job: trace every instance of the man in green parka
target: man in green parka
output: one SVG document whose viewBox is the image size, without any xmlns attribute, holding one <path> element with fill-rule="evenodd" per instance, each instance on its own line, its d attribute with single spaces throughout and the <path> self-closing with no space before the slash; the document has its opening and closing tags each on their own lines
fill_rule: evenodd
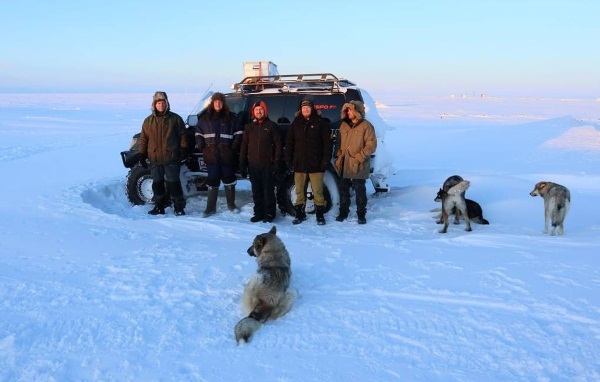
<svg viewBox="0 0 600 382">
<path fill-rule="evenodd" d="M 352 101 L 344 103 L 341 114 L 342 123 L 339 130 L 340 136 L 340 144 L 336 156 L 335 167 L 340 177 L 339 187 L 340 199 L 339 215 L 335 219 L 341 223 L 348 217 L 350 204 L 350 186 L 355 188 L 358 224 L 366 224 L 367 195 L 365 183 L 370 174 L 370 164 L 371 154 L 375 152 L 377 145 L 376 135 L 373 125 L 365 119 L 365 108 L 361 101 Z"/>
<path fill-rule="evenodd" d="M 168 201 L 167 189 L 173 202 L 175 215 L 184 215 L 185 202 L 180 181 L 180 173 L 181 159 L 186 156 L 187 148 L 187 141 L 183 119 L 178 114 L 171 112 L 166 92 L 158 91 L 154 93 L 151 109 L 153 113 L 144 120 L 139 140 L 139 159 L 142 166 L 147 168 L 147 159 L 150 163 L 150 169 L 153 180 L 152 189 L 154 194 L 153 199 L 155 206 L 148 213 L 152 215 L 164 214 Z M 167 190 L 164 189 L 166 181 Z"/>
</svg>

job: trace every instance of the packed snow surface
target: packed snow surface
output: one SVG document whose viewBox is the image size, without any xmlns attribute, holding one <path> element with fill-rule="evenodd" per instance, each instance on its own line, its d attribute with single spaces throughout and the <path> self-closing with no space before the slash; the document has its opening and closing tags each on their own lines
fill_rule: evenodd
<svg viewBox="0 0 600 382">
<path fill-rule="evenodd" d="M 597 197 L 600 193 L 600 103 L 596 100 L 381 96 L 371 112 L 392 163 L 389 167 L 390 192 L 369 197 L 366 225 L 357 225 L 354 207 L 347 222 L 335 222 L 337 207 L 326 215 L 327 225 L 318 227 L 312 215 L 301 225 L 292 225 L 292 217 L 279 215 L 274 223 L 292 258 L 292 283 L 300 295 L 288 315 L 263 326 L 250 343 L 239 347 L 233 338 L 233 326 L 242 318 L 239 303 L 244 284 L 256 270 L 255 260 L 245 253 L 254 236 L 270 229 L 272 225 L 250 222 L 252 202 L 249 182 L 240 181 L 237 187 L 238 215 L 228 212 L 221 194 L 216 215 L 202 219 L 205 196 L 188 199 L 185 217 L 147 215 L 150 206 L 131 206 L 124 193 L 125 169 L 119 158 L 149 112 L 151 94 L 4 94 L 0 99 L 0 172 L 5 178 L 0 194 L 0 380 L 11 381 L 462 381 L 600 381 L 600 228 Z M 473 224 L 473 232 L 466 232 L 464 224 L 451 224 L 446 234 L 438 234 L 434 197 L 445 179 L 455 173 L 470 181 L 467 197 L 479 202 L 490 225 Z M 552 181 L 570 188 L 572 201 L 563 236 L 543 234 L 543 200 L 529 195 L 536 181 Z M 171 108 L 185 118 L 199 95 L 170 94 Z"/>
</svg>

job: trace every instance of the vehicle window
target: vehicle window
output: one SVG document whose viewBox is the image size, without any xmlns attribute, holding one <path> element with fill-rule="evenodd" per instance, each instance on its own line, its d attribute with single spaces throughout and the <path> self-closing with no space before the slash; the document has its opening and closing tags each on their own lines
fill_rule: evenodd
<svg viewBox="0 0 600 382">
<path fill-rule="evenodd" d="M 360 101 L 360 102 L 364 103 L 362 96 L 358 90 L 354 89 L 347 89 L 345 97 L 347 102 L 354 100 Z"/>
<path fill-rule="evenodd" d="M 285 98 L 285 110 L 283 115 L 283 119 L 282 123 L 292 124 L 291 123 L 295 117 L 295 113 L 298 111 L 299 107 L 298 95 L 294 94 L 288 94 Z"/>
<path fill-rule="evenodd" d="M 230 109 L 230 111 L 236 114 L 242 123 L 242 127 L 249 120 L 249 116 L 243 114 L 245 110 L 246 99 L 242 97 L 230 96 L 226 96 L 226 102 Z"/>
<path fill-rule="evenodd" d="M 331 95 L 315 95 L 311 97 L 313 100 L 316 109 L 321 112 L 322 117 L 326 118 L 330 121 L 332 129 L 339 129 L 341 122 L 341 112 L 343 105 L 345 102 L 345 98 L 343 94 L 333 94 Z"/>
</svg>

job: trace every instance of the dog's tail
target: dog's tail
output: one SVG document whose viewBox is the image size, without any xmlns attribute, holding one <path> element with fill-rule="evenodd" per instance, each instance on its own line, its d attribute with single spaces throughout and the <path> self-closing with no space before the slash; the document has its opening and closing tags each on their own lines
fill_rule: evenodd
<svg viewBox="0 0 600 382">
<path fill-rule="evenodd" d="M 237 323 L 234 330 L 237 343 L 240 344 L 250 342 L 251 339 L 254 333 L 259 330 L 264 322 L 268 320 L 272 313 L 272 308 L 264 304 L 264 302 L 259 302 L 248 316 Z"/>
<path fill-rule="evenodd" d="M 236 340 L 239 345 L 249 342 L 252 338 L 253 334 L 261 328 L 262 324 L 268 320 L 274 320 L 286 314 L 291 308 L 293 303 L 297 297 L 297 291 L 293 288 L 289 288 L 285 293 L 278 305 L 272 309 L 259 302 L 248 316 L 237 323 L 234 330 Z"/>
<path fill-rule="evenodd" d="M 482 216 L 478 216 L 478 217 L 471 218 L 471 221 L 476 222 L 474 223 L 485 225 L 489 225 L 489 221 L 488 221 L 484 218 Z"/>
<path fill-rule="evenodd" d="M 564 221 L 569 208 L 569 203 L 567 202 L 561 202 L 557 204 L 556 209 L 552 212 L 551 217 L 552 223 L 552 227 L 556 227 L 561 225 Z"/>
<path fill-rule="evenodd" d="M 236 341 L 239 345 L 250 341 L 254 333 L 260 329 L 262 325 L 262 322 L 254 318 L 251 313 L 249 316 L 241 320 L 236 324 L 235 329 L 235 335 Z"/>
</svg>

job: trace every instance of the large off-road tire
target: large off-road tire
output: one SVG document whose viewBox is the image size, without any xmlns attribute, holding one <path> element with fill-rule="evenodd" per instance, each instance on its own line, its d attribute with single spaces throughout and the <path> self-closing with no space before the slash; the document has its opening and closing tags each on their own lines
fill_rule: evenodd
<svg viewBox="0 0 600 382">
<path fill-rule="evenodd" d="M 277 188 L 277 199 L 280 211 L 285 215 L 295 216 L 295 211 L 294 206 L 296 199 L 296 188 L 294 182 L 294 174 L 290 173 L 285 179 L 281 185 Z M 334 207 L 339 205 L 339 192 L 337 186 L 336 176 L 328 170 L 324 177 L 324 196 L 326 204 L 325 213 Z M 311 186 L 309 181 L 308 185 L 305 209 L 306 214 L 315 213 L 316 209 L 312 192 Z"/>
<path fill-rule="evenodd" d="M 152 199 L 153 195 L 152 185 L 153 181 L 150 173 L 150 169 L 137 165 L 131 168 L 127 176 L 126 185 L 126 194 L 129 201 L 134 205 L 141 205 L 153 203 Z"/>
</svg>

